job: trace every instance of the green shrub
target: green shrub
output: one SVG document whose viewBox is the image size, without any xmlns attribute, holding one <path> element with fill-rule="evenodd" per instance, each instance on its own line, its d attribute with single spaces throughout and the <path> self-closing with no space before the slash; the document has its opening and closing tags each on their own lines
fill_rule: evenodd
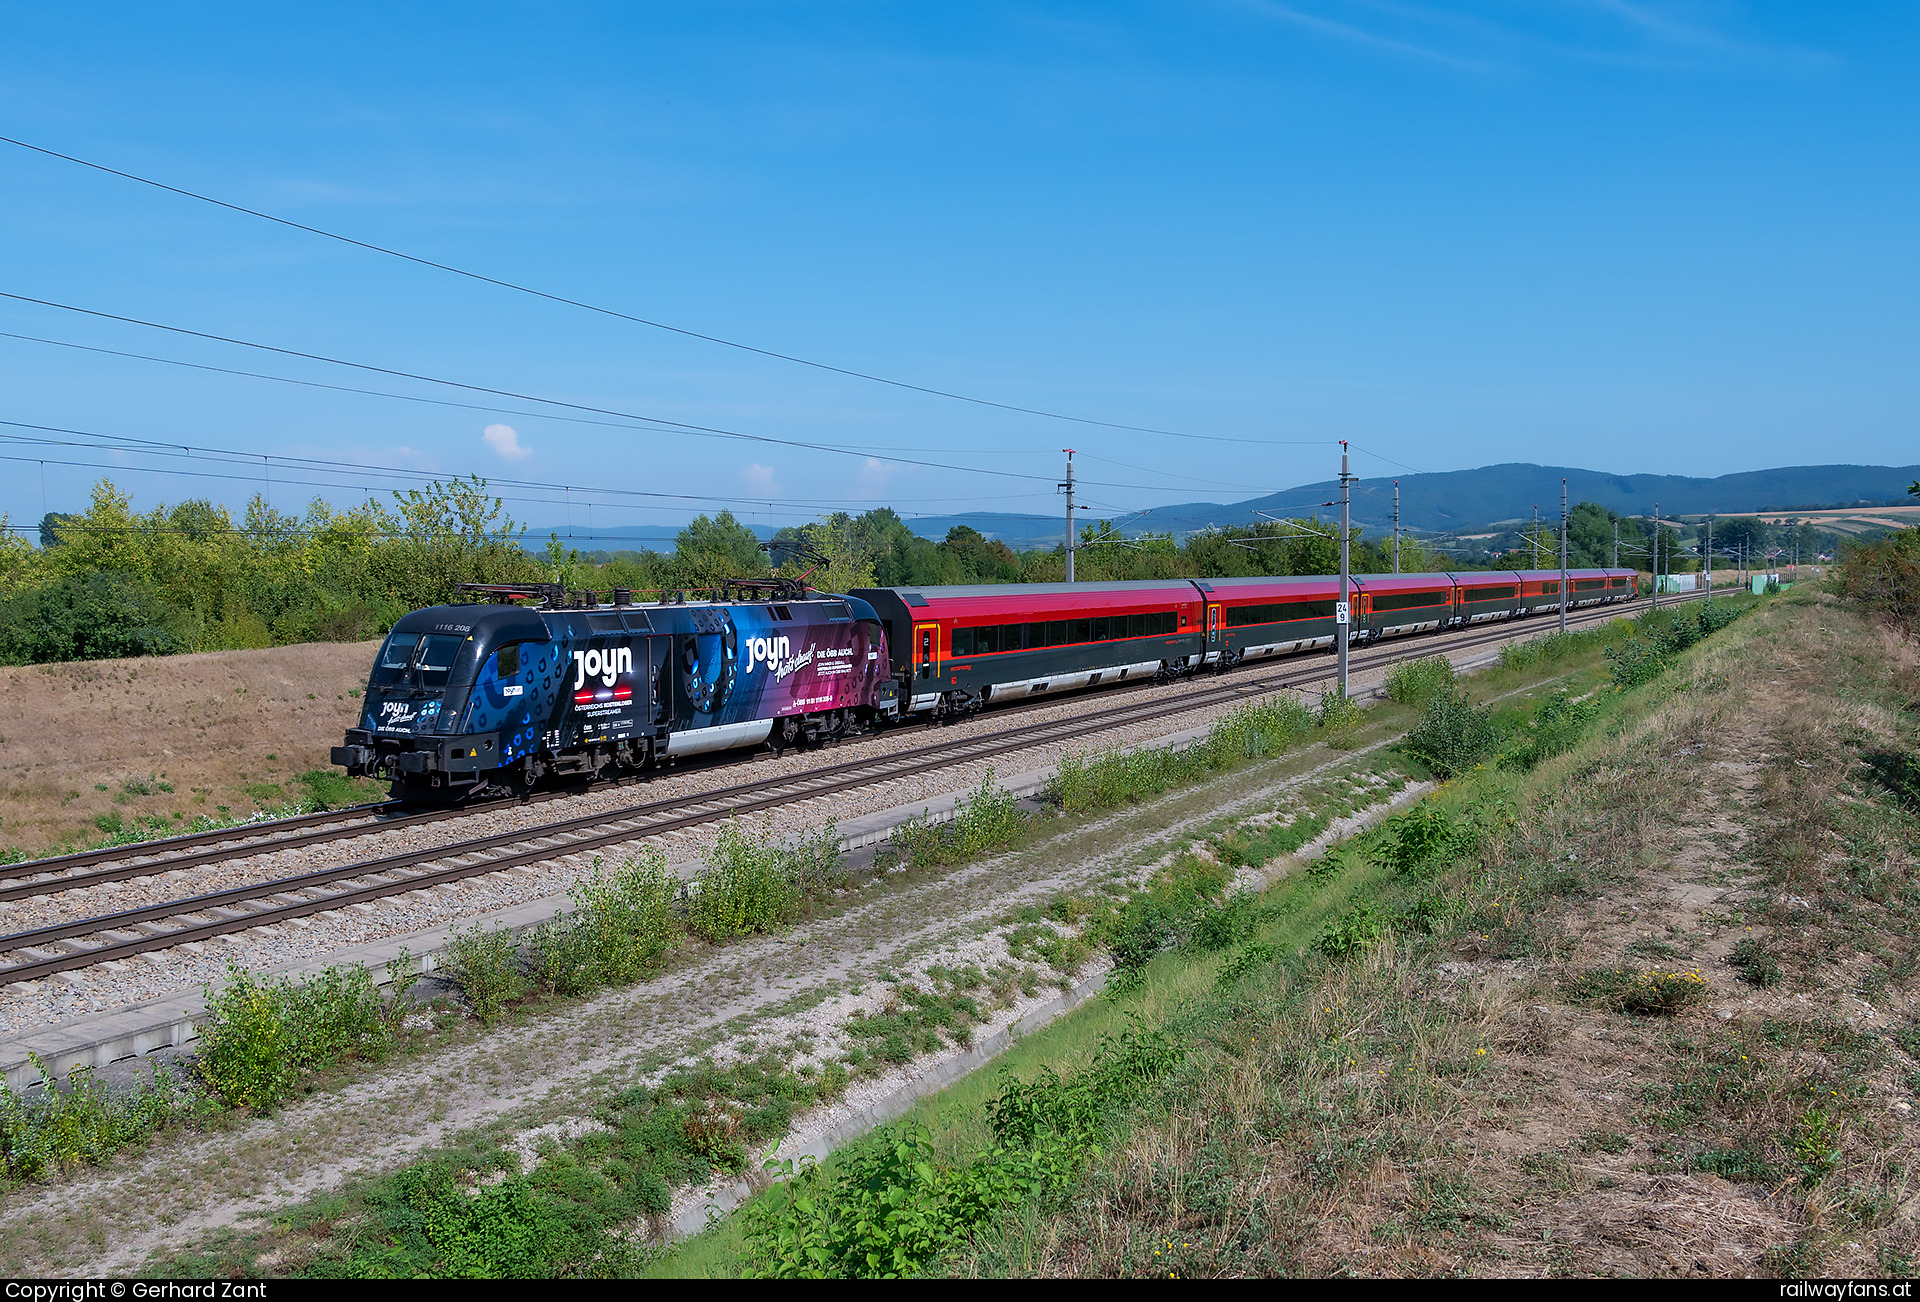
<svg viewBox="0 0 1920 1302">
<path fill-rule="evenodd" d="M 534 930 L 530 938 L 535 978 L 543 988 L 564 995 L 577 995 L 607 985 L 625 983 L 657 969 L 678 933 L 672 910 L 679 884 L 666 867 L 663 850 L 648 845 L 638 859 L 630 858 L 609 877 L 596 858 L 591 875 L 575 882 L 568 893 L 576 908 L 559 914 Z M 733 852 L 737 841 L 753 846 L 730 820 L 720 829 L 721 853 Z"/>
<path fill-rule="evenodd" d="M 1390 699 L 1403 704 L 1420 705 L 1439 693 L 1452 690 L 1457 679 L 1451 661 L 1443 655 L 1433 655 L 1395 665 L 1386 676 L 1385 689 Z"/>
<path fill-rule="evenodd" d="M 1373 847 L 1372 857 L 1375 862 L 1400 874 L 1422 876 L 1434 869 L 1471 840 L 1471 831 L 1463 822 L 1431 801 L 1424 801 L 1405 812 L 1386 821 Z"/>
<path fill-rule="evenodd" d="M 1605 628 L 1564 633 L 1556 631 L 1526 640 L 1506 643 L 1501 647 L 1500 662 L 1504 669 L 1528 669 L 1544 664 L 1558 663 L 1582 653 L 1612 634 Z"/>
<path fill-rule="evenodd" d="M 1778 983 L 1783 977 L 1782 967 L 1766 950 L 1759 941 L 1751 937 L 1746 937 L 1736 943 L 1729 957 L 1729 964 L 1748 982 L 1756 986 L 1769 987 Z"/>
<path fill-rule="evenodd" d="M 210 983 L 205 988 L 206 1010 L 199 1028 L 197 1070 L 209 1089 L 228 1105 L 266 1110 L 289 1090 L 302 1071 L 322 1068 L 351 1055 L 378 1060 L 392 1044 L 391 1008 L 383 1004 L 367 970 L 362 966 L 330 967 L 317 976 L 271 985 L 230 961 L 227 983 L 216 995 Z"/>
<path fill-rule="evenodd" d="M 756 839 L 745 833 L 733 819 L 721 825 L 715 844 L 705 851 L 705 869 L 690 890 L 687 924 L 690 931 L 711 943 L 741 935 L 770 931 L 789 924 L 798 917 L 801 900 L 800 889 L 792 879 L 789 866 L 769 832 Z"/>
<path fill-rule="evenodd" d="M 1216 721 L 1210 729 L 1205 743 L 1214 767 L 1224 767 L 1233 760 L 1262 758 L 1281 753 L 1309 734 L 1315 722 L 1306 707 L 1291 696 L 1243 704 Z"/>
<path fill-rule="evenodd" d="M 1030 827 L 1029 816 L 1019 808 L 1018 799 L 995 785 L 990 768 L 972 794 L 957 805 L 952 818 L 938 824 L 916 817 L 895 828 L 888 841 L 892 857 L 917 870 L 966 861 L 1008 847 L 1018 841 Z"/>
<path fill-rule="evenodd" d="M 353 1055 L 377 1062 L 392 1045 L 392 1025 L 368 969 L 357 964 L 344 967 L 330 966 L 318 975 L 297 982 L 283 981 L 271 991 L 275 1010 L 285 1028 L 284 1036 L 291 1065 L 298 1070 L 322 1067 Z"/>
<path fill-rule="evenodd" d="M 1071 751 L 1063 755 L 1047 796 L 1068 813 L 1079 814 L 1118 807 L 1156 796 L 1174 787 L 1246 761 L 1280 754 L 1311 732 L 1314 720 L 1299 702 L 1288 698 L 1244 704 L 1215 722 L 1203 739 L 1180 748 L 1155 747 L 1126 750 L 1115 749 L 1094 755 Z"/>
<path fill-rule="evenodd" d="M 205 989 L 207 1011 L 199 1028 L 197 1066 L 206 1085 L 228 1105 L 265 1109 L 278 1100 L 295 1078 L 292 1037 L 281 1016 L 270 987 L 230 960 L 226 986 L 216 995 L 209 984 Z"/>
<path fill-rule="evenodd" d="M 1468 771 L 1495 749 L 1501 736 L 1489 709 L 1473 705 L 1464 689 L 1438 693 L 1429 699 L 1418 725 L 1402 742 L 1402 747 L 1425 764 L 1440 779 L 1450 779 Z"/>
<path fill-rule="evenodd" d="M 1635 637 L 1616 647 L 1609 647 L 1603 653 L 1608 661 L 1610 679 L 1621 689 L 1631 688 L 1652 680 L 1664 668 L 1664 658 L 1658 644 Z"/>
<path fill-rule="evenodd" d="M 1341 692 L 1335 690 L 1322 693 L 1316 717 L 1316 724 L 1326 734 L 1330 744 L 1337 744 L 1357 729 L 1364 720 L 1364 713 L 1359 705 Z"/>
<path fill-rule="evenodd" d="M 1244 945 L 1233 953 L 1223 965 L 1218 976 L 1218 985 L 1223 988 L 1235 984 L 1254 972 L 1269 965 L 1275 957 L 1273 946 L 1257 942 Z"/>
<path fill-rule="evenodd" d="M 1920 630 L 1920 529 L 1904 529 L 1870 541 L 1843 543 L 1832 585 L 1842 597 L 1868 609 L 1886 614 L 1909 633 Z"/>
<path fill-rule="evenodd" d="M 1668 608 L 1645 612 L 1634 621 L 1641 634 L 1616 647 L 1609 647 L 1603 652 L 1609 663 L 1609 674 L 1616 686 L 1625 689 L 1643 684 L 1658 676 L 1672 657 L 1725 627 L 1747 608 L 1707 600 L 1685 611 Z"/>
<path fill-rule="evenodd" d="M 1371 900 L 1361 900 L 1352 905 L 1340 918 L 1330 921 L 1315 942 L 1315 948 L 1329 958 L 1338 960 L 1363 952 L 1371 948 L 1385 936 L 1389 920 Z"/>
<path fill-rule="evenodd" d="M 174 1122 L 199 1115 L 205 1100 L 176 1086 L 166 1067 L 156 1064 L 148 1077 L 128 1090 L 113 1090 L 93 1076 L 91 1067 L 75 1067 L 62 1086 L 35 1054 L 29 1056 L 42 1077 L 39 1091 L 18 1095 L 0 1080 L 0 1174 L 10 1181 L 38 1180 L 87 1162 L 96 1162 Z"/>
<path fill-rule="evenodd" d="M 505 1006 L 525 993 L 526 985 L 517 943 L 513 934 L 501 928 L 484 929 L 477 923 L 465 931 L 455 931 L 449 937 L 447 975 L 459 985 L 475 1015 L 483 1023 L 491 1023 Z"/>
<path fill-rule="evenodd" d="M 1598 703 L 1590 699 L 1578 701 L 1565 691 L 1557 693 L 1539 708 L 1526 731 L 1522 733 L 1501 757 L 1502 767 L 1530 769 L 1546 759 L 1565 753 L 1577 745 L 1589 724 L 1598 716 Z"/>
<path fill-rule="evenodd" d="M 972 1231 L 1007 1209 L 1052 1198 L 1067 1188 L 1083 1163 L 1101 1148 L 1110 1116 L 1180 1064 L 1184 1051 L 1166 1036 L 1134 1029 L 1104 1039 L 1088 1067 L 1066 1079 L 1045 1068 L 1029 1083 L 1003 1072 L 999 1093 L 985 1108 L 994 1143 L 967 1161 L 943 1162 L 921 1126 L 889 1126 L 840 1152 L 832 1178 L 809 1159 L 796 1171 L 792 1162 L 768 1163 L 785 1180 L 773 1196 L 751 1204 L 745 1214 L 750 1278 L 901 1278 L 922 1275 Z"/>
</svg>

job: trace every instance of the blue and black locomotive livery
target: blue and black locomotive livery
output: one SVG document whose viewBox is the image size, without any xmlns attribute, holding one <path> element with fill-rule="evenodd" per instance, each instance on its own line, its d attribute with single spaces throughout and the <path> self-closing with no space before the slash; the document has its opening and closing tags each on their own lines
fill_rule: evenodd
<svg viewBox="0 0 1920 1302">
<path fill-rule="evenodd" d="M 374 661 L 360 724 L 330 756 L 351 775 L 390 778 L 402 797 L 465 796 L 501 787 L 524 790 L 547 775 L 593 777 L 636 771 L 676 757 L 765 743 L 775 748 L 856 733 L 899 715 L 899 693 L 884 633 L 870 605 L 856 598 L 783 593 L 738 600 L 629 604 L 619 592 L 611 605 L 549 593 L 542 608 L 505 604 L 442 605 L 415 611 L 396 622 Z M 500 588 L 496 603 L 532 593 Z"/>
</svg>

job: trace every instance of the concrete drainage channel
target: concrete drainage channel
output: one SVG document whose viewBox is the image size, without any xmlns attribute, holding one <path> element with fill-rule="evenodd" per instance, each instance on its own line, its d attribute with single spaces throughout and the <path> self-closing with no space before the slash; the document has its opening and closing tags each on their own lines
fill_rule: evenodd
<svg viewBox="0 0 1920 1302">
<path fill-rule="evenodd" d="M 0 1041 L 0 1076 L 16 1093 L 41 1085 L 41 1063 L 58 1078 L 79 1067 L 103 1072 L 119 1063 L 126 1072 L 148 1055 L 176 1056 L 197 1038 L 197 1019 L 204 1015 L 205 1001 L 201 994 L 182 992 L 29 1030 Z M 569 896 L 557 894 L 417 933 L 344 950 L 273 971 L 272 975 L 298 978 L 317 974 L 330 966 L 363 965 L 379 985 L 388 983 L 386 964 L 405 949 L 418 961 L 420 975 L 430 975 L 442 966 L 452 932 L 476 925 L 522 931 L 538 926 L 569 906 Z M 915 818 L 935 823 L 948 821 L 970 792 L 958 791 L 851 819 L 843 824 L 842 848 L 856 860 L 870 855 L 900 826 Z M 1036 800 L 1053 778 L 1056 769 L 1050 766 L 1018 774 L 997 785 L 1021 800 Z M 1145 747 L 1178 747 L 1206 735 L 1205 726 L 1142 742 Z M 1470 670 L 1498 660 L 1497 649 L 1456 662 L 1457 670 Z M 1356 701 L 1383 697 L 1382 688 L 1354 692 Z M 683 877 L 698 865 L 685 861 L 671 866 Z M 1075 992 L 1051 1016 L 1079 1002 Z"/>
</svg>

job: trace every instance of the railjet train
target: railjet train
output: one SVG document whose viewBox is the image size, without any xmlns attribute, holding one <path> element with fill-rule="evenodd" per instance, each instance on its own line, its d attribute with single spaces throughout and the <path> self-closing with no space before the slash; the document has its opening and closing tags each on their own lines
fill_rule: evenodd
<svg viewBox="0 0 1920 1302">
<path fill-rule="evenodd" d="M 466 585 L 488 602 L 423 608 L 398 620 L 374 660 L 361 721 L 331 757 L 351 775 L 388 777 L 402 799 L 445 799 L 526 788 L 548 776 L 589 778 L 643 770 L 688 755 L 745 747 L 783 748 L 865 732 L 907 717 L 940 718 L 1046 693 L 1176 675 L 1330 647 L 1336 636 L 1337 577 L 1309 577 L 859 589 L 844 595 L 823 594 L 788 583 L 735 583 L 706 600 L 634 603 L 626 591 L 576 600 L 553 586 Z M 1351 576 L 1351 637 L 1358 642 L 1558 610 L 1561 576 L 1558 570 Z M 1627 601 L 1636 594 L 1632 570 L 1570 570 L 1570 606 Z"/>
</svg>

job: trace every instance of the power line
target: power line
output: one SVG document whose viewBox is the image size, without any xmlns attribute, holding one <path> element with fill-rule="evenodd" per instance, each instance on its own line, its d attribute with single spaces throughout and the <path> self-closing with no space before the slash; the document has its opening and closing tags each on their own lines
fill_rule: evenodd
<svg viewBox="0 0 1920 1302">
<path fill-rule="evenodd" d="M 990 470 L 938 461 L 923 461 L 917 457 L 901 457 L 895 453 L 882 453 L 788 438 L 777 438 L 771 434 L 748 434 L 742 430 L 731 430 L 710 424 L 694 424 L 620 410 L 615 407 L 596 407 L 559 398 L 541 398 L 540 394 L 528 394 L 476 384 L 408 371 L 397 371 L 392 367 L 378 367 L 364 361 L 349 361 L 343 357 L 329 357 L 324 353 L 311 353 L 229 336 L 156 321 L 147 321 L 141 317 L 129 317 L 88 307 L 8 292 L 0 289 L 0 298 L 48 307 L 89 317 L 157 330 L 223 344 L 303 359 L 375 374 L 389 374 L 403 380 L 418 380 L 424 384 L 439 384 L 467 392 L 536 403 L 608 417 L 617 417 L 622 421 L 639 421 L 661 428 L 642 428 L 636 432 L 692 434 L 698 438 L 731 438 L 754 444 L 783 447 L 800 447 L 809 451 L 826 451 L 847 457 L 859 457 L 934 470 L 957 470 L 963 474 L 988 474 L 997 478 L 1011 478 L 1050 485 L 1052 478 L 1043 474 L 1026 474 L 1017 470 Z M 1118 484 L 1104 480 L 1088 480 L 1106 488 L 1129 488 L 1143 492 L 1166 492 L 1163 484 Z M 396 398 L 402 401 L 425 401 L 436 404 L 436 399 L 411 397 L 406 394 L 387 394 L 378 390 L 360 390 L 349 388 L 348 392 L 381 398 Z M 200 363 L 178 363 L 166 357 L 151 357 L 145 353 L 122 353 L 129 357 L 187 367 L 224 371 L 219 367 L 205 367 Z M 284 376 L 254 373 L 250 371 L 230 371 L 230 374 L 241 374 L 269 380 L 283 380 L 289 384 L 316 384 L 310 380 L 289 380 Z M 41 340 L 36 336 L 12 336 L 35 342 L 53 342 L 65 348 L 89 348 L 83 344 L 61 344 L 60 340 Z M 540 420 L 544 413 L 507 413 L 507 415 L 528 415 Z M 471 407 L 477 411 L 504 411 L 498 407 Z M 440 405 L 456 405 L 467 408 L 467 403 L 440 403 Z M 318 388 L 345 388 L 320 383 Z M 560 422 L 571 417 L 546 417 Z M 637 428 L 615 424 L 611 428 Z"/>
<path fill-rule="evenodd" d="M 193 448 L 127 436 L 1 420 L 0 425 L 87 438 L 115 440 L 106 444 L 0 434 L 6 442 L 94 449 L 133 455 L 187 459 L 209 459 L 220 465 L 249 465 L 258 455 L 217 448 Z M 888 504 L 901 500 L 917 502 L 970 502 L 972 497 L 924 499 L 848 498 L 803 499 L 672 493 L 501 478 L 481 481 L 489 486 L 679 501 L 755 505 L 774 504 L 791 507 L 843 506 L 861 501 Z M 364 480 L 372 478 L 397 478 L 405 482 L 440 482 L 438 472 L 275 455 L 270 460 L 297 470 L 336 476 L 330 481 L 284 478 L 277 482 L 324 488 L 356 488 L 371 492 Z M 115 471 L 260 482 L 268 478 L 261 474 L 231 474 L 173 468 L 60 460 L 49 458 L 0 456 L 0 460 L 31 462 Z M 554 505 L 553 499 L 517 497 L 505 499 L 529 505 Z M 1023 498 L 1051 497 L 1050 492 L 1014 495 Z"/>
<path fill-rule="evenodd" d="M 660 432 L 643 425 L 503 407 L 342 385 L 227 367 L 0 330 L 0 338 L 208 372 L 343 393 L 494 414 L 610 428 Z M 930 447 L 917 450 L 938 453 L 967 453 L 975 455 L 1040 456 L 1039 450 L 951 448 Z M 863 453 L 886 452 L 892 445 L 839 445 L 835 450 Z"/>
<path fill-rule="evenodd" d="M 785 439 L 687 423 L 452 380 L 313 353 L 1 291 L 0 297 L 88 316 L 271 353 L 496 396 L 668 427 L 675 431 L 859 456 L 874 454 L 853 452 L 830 445 Z M 981 469 L 886 455 L 878 459 L 919 466 L 1051 483 L 1047 476 Z"/>
<path fill-rule="evenodd" d="M 0 136 L 0 142 L 244 215 L 443 272 L 567 306 L 753 354 L 835 374 L 974 405 L 1096 427 L 1207 441 L 1267 445 L 1275 441 L 1200 434 L 1128 424 L 1022 406 L 908 382 L 805 358 L 665 323 L 450 265 L 277 216 L 10 137 Z"/>
</svg>

